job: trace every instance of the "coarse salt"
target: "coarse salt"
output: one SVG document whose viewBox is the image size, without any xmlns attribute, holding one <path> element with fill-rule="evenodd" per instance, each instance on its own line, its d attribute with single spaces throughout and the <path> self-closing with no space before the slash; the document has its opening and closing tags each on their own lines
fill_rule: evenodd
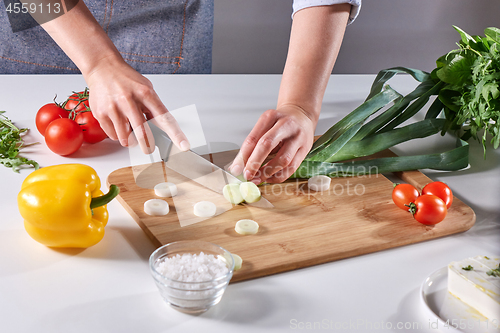
<svg viewBox="0 0 500 333">
<path fill-rule="evenodd" d="M 198 254 L 189 254 L 191 253 L 177 254 L 168 258 L 162 257 L 155 262 L 155 271 L 161 275 L 161 278 L 154 277 L 163 298 L 175 308 L 181 311 L 192 312 L 204 311 L 219 302 L 229 281 L 232 276 L 232 272 L 228 269 L 226 257 L 201 252 Z"/>
<path fill-rule="evenodd" d="M 228 274 L 229 271 L 225 262 L 217 258 L 214 255 L 201 252 L 198 254 L 183 253 L 182 255 L 178 254 L 169 258 L 163 258 L 157 265 L 157 272 L 169 279 L 181 282 L 204 282 L 213 280 Z"/>
</svg>

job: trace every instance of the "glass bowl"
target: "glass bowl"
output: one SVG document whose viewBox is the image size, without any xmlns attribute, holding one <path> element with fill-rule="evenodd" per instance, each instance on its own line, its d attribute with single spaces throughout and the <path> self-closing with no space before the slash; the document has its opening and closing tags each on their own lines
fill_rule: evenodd
<svg viewBox="0 0 500 333">
<path fill-rule="evenodd" d="M 163 299 L 174 308 L 182 312 L 194 314 L 204 312 L 213 306 L 219 303 L 228 284 L 233 275 L 234 265 L 234 259 L 228 251 L 217 245 L 209 242 L 201 241 L 178 241 L 160 247 L 151 254 L 149 261 L 150 270 L 153 277 Z M 178 257 L 184 254 L 195 254 L 199 256 L 202 251 L 204 255 L 212 255 L 223 262 L 227 268 L 227 273 L 212 279 L 200 281 L 197 279 L 188 283 L 186 277 L 174 279 L 166 273 L 164 273 L 164 263 L 167 258 Z M 200 268 L 202 272 L 204 268 Z"/>
</svg>

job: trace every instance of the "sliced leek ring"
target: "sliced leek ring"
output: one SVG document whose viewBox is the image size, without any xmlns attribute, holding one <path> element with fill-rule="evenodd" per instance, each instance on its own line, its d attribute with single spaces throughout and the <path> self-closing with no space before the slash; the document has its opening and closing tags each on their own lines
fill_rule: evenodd
<svg viewBox="0 0 500 333">
<path fill-rule="evenodd" d="M 164 182 L 158 184 L 154 186 L 154 191 L 157 196 L 162 197 L 172 197 L 177 195 L 177 187 L 174 183 L 168 182 Z"/>
<path fill-rule="evenodd" d="M 242 196 L 244 200 L 248 203 L 253 203 L 259 201 L 261 197 L 261 193 L 257 185 L 252 182 L 244 182 L 239 185 L 239 189 Z"/>
<path fill-rule="evenodd" d="M 231 258 L 230 257 L 232 256 L 234 263 L 234 268 L 233 270 L 235 271 L 240 269 L 242 265 L 242 258 L 238 255 L 232 253 L 226 252 L 222 257 L 225 259 L 220 259 L 225 261 L 228 266 L 229 261 L 230 262 L 231 262 Z"/>
<path fill-rule="evenodd" d="M 149 199 L 151 200 L 147 200 L 144 204 L 144 212 L 149 215 L 156 216 L 161 216 L 165 215 L 169 213 L 169 206 L 167 202 L 163 200 L 159 199 Z"/>
<path fill-rule="evenodd" d="M 248 219 L 244 219 L 238 221 L 235 226 L 235 230 L 238 234 L 245 235 L 249 235 L 256 234 L 258 231 L 259 227 L 258 223 L 252 220 Z"/>
<path fill-rule="evenodd" d="M 329 190 L 331 182 L 331 178 L 327 176 L 323 175 L 317 175 L 319 176 L 314 176 L 308 179 L 308 188 L 314 191 L 319 191 L 317 192 Z"/>
<path fill-rule="evenodd" d="M 244 200 L 240 192 L 240 185 L 235 183 L 231 183 L 224 186 L 223 191 L 223 197 L 231 203 L 236 205 L 242 203 Z"/>
<path fill-rule="evenodd" d="M 209 201 L 200 201 L 194 205 L 194 214 L 199 217 L 210 217 L 215 216 L 216 212 L 216 208 L 217 209 L 215 204 Z"/>
<path fill-rule="evenodd" d="M 241 269 L 242 265 L 242 258 L 238 255 L 232 253 L 231 255 L 233 256 L 234 262 L 234 271 Z"/>
</svg>

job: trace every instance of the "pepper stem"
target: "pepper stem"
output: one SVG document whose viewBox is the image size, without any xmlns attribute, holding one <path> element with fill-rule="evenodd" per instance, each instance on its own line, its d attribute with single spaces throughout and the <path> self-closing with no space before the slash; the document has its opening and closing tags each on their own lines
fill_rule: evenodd
<svg viewBox="0 0 500 333">
<path fill-rule="evenodd" d="M 101 196 L 92 198 L 90 205 L 91 210 L 92 209 L 105 205 L 115 198 L 119 193 L 120 192 L 119 188 L 115 185 L 110 185 L 109 192 Z"/>
</svg>

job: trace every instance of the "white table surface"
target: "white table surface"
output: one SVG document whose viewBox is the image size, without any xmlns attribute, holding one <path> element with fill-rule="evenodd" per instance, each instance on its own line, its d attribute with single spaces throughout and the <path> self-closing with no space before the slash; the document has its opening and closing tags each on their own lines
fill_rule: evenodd
<svg viewBox="0 0 500 333">
<path fill-rule="evenodd" d="M 302 331 L 315 322 L 322 322 L 324 330 L 332 330 L 335 326 L 358 332 L 396 330 L 398 323 L 420 325 L 420 332 L 437 332 L 428 326 L 431 319 L 419 299 L 419 287 L 428 274 L 452 261 L 476 255 L 500 255 L 500 208 L 500 151 L 489 150 L 485 161 L 480 144 L 471 143 L 470 169 L 454 172 L 423 171 L 433 179 L 447 182 L 456 196 L 472 207 L 477 215 L 476 224 L 467 232 L 429 241 L 234 284 L 229 286 L 220 304 L 200 316 L 185 315 L 174 310 L 163 302 L 149 273 L 148 258 L 155 247 L 116 199 L 108 205 L 110 217 L 104 239 L 93 247 L 83 250 L 57 250 L 48 248 L 32 240 L 25 231 L 16 200 L 22 181 L 32 170 L 22 170 L 19 175 L 0 165 L 1 188 L 0 197 L 0 328 L 2 332 L 273 332 Z M 158 76 L 149 76 L 166 106 L 171 110 L 196 103 L 207 141 L 241 143 L 263 111 L 275 106 L 280 80 L 278 75 L 186 76 Z M 43 166 L 66 163 L 85 163 L 95 168 L 103 181 L 112 171 L 130 165 L 128 150 L 109 139 L 70 157 L 61 157 L 50 152 L 35 128 L 34 117 L 39 107 L 58 95 L 60 101 L 73 90 L 81 90 L 86 84 L 79 75 L 63 76 L 0 76 L 0 107 L 17 125 L 33 129 L 25 140 L 43 142 L 24 151 L 25 156 L 36 160 Z M 331 78 L 324 100 L 322 115 L 317 130 L 318 135 L 361 103 L 366 96 L 374 75 L 336 75 Z M 452 147 L 452 138 L 436 136 L 398 146 L 395 150 L 399 154 L 436 152 Z M 405 94 L 416 86 L 412 78 L 405 76 L 394 79 L 393 86 Z"/>
</svg>

